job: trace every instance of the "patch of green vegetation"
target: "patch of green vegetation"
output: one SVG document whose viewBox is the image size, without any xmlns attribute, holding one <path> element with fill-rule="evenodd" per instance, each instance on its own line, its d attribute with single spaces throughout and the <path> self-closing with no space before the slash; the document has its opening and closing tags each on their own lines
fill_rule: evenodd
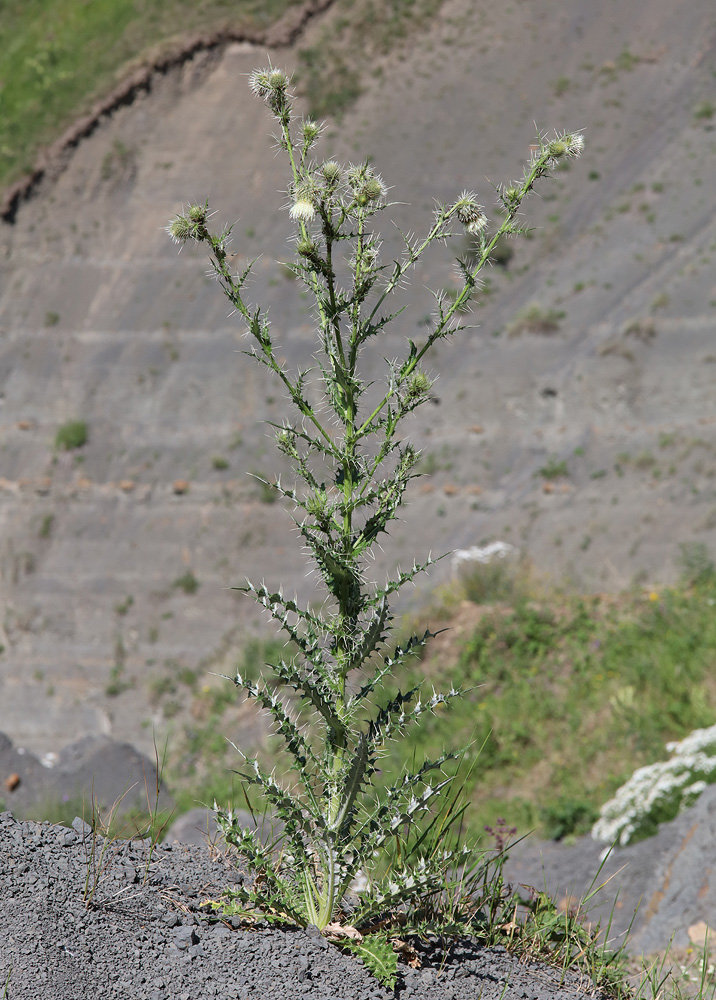
<svg viewBox="0 0 716 1000">
<path fill-rule="evenodd" d="M 683 552 L 684 583 L 660 593 L 626 594 L 618 598 L 554 596 L 530 599 L 522 592 L 513 603 L 485 610 L 454 656 L 428 655 L 412 669 L 411 683 L 454 684 L 468 693 L 448 710 L 436 713 L 408 743 L 391 748 L 387 774 L 418 751 L 430 758 L 458 740 L 473 741 L 464 766 L 472 768 L 466 782 L 472 803 L 465 817 L 473 835 L 502 818 L 523 834 L 536 827 L 540 836 L 562 837 L 587 832 L 599 808 L 638 766 L 664 759 L 666 741 L 681 739 L 695 729 L 716 724 L 716 680 L 712 667 L 716 653 L 716 572 L 704 547 Z"/>
<path fill-rule="evenodd" d="M 38 533 L 38 537 L 42 539 L 46 539 L 50 537 L 54 520 L 54 514 L 48 513 L 43 516 Z"/>
<path fill-rule="evenodd" d="M 134 173 L 134 168 L 136 156 L 136 151 L 128 147 L 119 139 L 115 139 L 110 150 L 104 156 L 101 166 L 101 178 L 105 181 L 125 177 L 130 173 Z"/>
<path fill-rule="evenodd" d="M 222 456 L 214 456 L 212 459 L 212 466 L 215 470 L 220 471 L 226 471 L 229 467 L 229 463 L 227 459 Z"/>
<path fill-rule="evenodd" d="M 115 657 L 115 662 L 110 671 L 110 675 L 109 680 L 105 687 L 105 694 L 109 697 L 116 697 L 132 687 L 134 683 L 131 678 L 128 679 L 124 677 L 126 655 L 122 641 L 118 639 L 116 644 Z"/>
<path fill-rule="evenodd" d="M 635 468 L 644 471 L 649 469 L 653 469 L 656 464 L 656 458 L 650 451 L 644 451 L 638 455 L 634 461 Z"/>
<path fill-rule="evenodd" d="M 615 61 L 617 69 L 625 71 L 631 71 L 641 62 L 641 58 L 631 52 L 628 48 L 624 48 Z"/>
<path fill-rule="evenodd" d="M 523 577 L 513 562 L 502 559 L 496 559 L 491 562 L 483 564 L 477 564 L 461 578 L 462 594 L 466 600 L 479 605 L 513 602 L 526 593 Z"/>
<path fill-rule="evenodd" d="M 558 461 L 555 459 L 550 459 L 547 464 L 538 470 L 538 474 L 543 478 L 547 480 L 552 480 L 568 476 L 568 469 L 566 460 Z"/>
<path fill-rule="evenodd" d="M 565 76 L 559 76 L 553 84 L 553 89 L 555 96 L 560 97 L 569 90 L 571 86 L 571 82 L 569 78 Z"/>
<path fill-rule="evenodd" d="M 193 595 L 198 590 L 200 583 L 190 568 L 181 576 L 174 580 L 172 586 L 183 590 L 186 595 Z"/>
<path fill-rule="evenodd" d="M 44 324 L 46 327 L 50 327 L 54 326 L 58 324 L 60 319 L 60 314 L 55 311 L 47 311 L 45 315 Z"/>
<path fill-rule="evenodd" d="M 709 100 L 700 102 L 694 107 L 693 112 L 694 118 L 698 120 L 710 120 L 716 113 L 716 105 Z"/>
<path fill-rule="evenodd" d="M 115 613 L 121 616 L 126 615 L 134 603 L 134 599 L 132 595 L 128 595 L 122 602 L 118 603 L 115 607 Z"/>
<path fill-rule="evenodd" d="M 171 755 L 169 766 L 172 790 L 180 812 L 192 808 L 199 802 L 210 805 L 215 800 L 223 807 L 233 804 L 238 807 L 245 807 L 241 783 L 229 769 L 236 766 L 236 751 L 227 740 L 226 735 L 234 721 L 230 716 L 243 701 L 243 695 L 229 680 L 198 686 L 198 673 L 186 669 L 178 671 L 178 680 L 192 688 L 191 723 L 185 727 Z M 262 640 L 254 638 L 246 640 L 234 668 L 246 678 L 255 681 L 264 673 L 271 677 L 271 666 L 291 655 L 291 650 L 279 639 Z M 266 750 L 262 749 L 259 755 L 267 760 Z M 168 692 L 162 689 L 160 696 Z"/>
<path fill-rule="evenodd" d="M 81 448 L 87 443 L 88 437 L 88 431 L 86 423 L 80 420 L 67 422 L 58 429 L 55 438 L 55 447 L 59 450 L 69 451 Z"/>
<path fill-rule="evenodd" d="M 299 54 L 301 70 L 299 78 L 301 92 L 308 103 L 311 115 L 318 119 L 329 116 L 339 116 L 355 102 L 362 92 L 359 70 L 350 68 L 340 54 L 320 44 L 310 48 L 302 49 Z M 330 77 L 330 84 L 326 87 L 326 77 Z"/>
<path fill-rule="evenodd" d="M 560 323 L 566 313 L 551 308 L 545 309 L 537 304 L 531 304 L 517 314 L 508 326 L 507 331 L 509 336 L 514 337 L 525 332 L 537 334 L 550 334 L 555 332 L 559 329 Z"/>
<path fill-rule="evenodd" d="M 168 695 L 176 692 L 176 683 L 173 677 L 165 675 L 152 678 L 149 684 L 149 700 L 151 705 L 155 707 Z"/>
<path fill-rule="evenodd" d="M 336 5 L 336 16 L 327 18 L 323 30 L 313 46 L 299 50 L 298 87 L 301 94 L 308 102 L 310 113 L 315 118 L 341 114 L 353 104 L 362 91 L 367 68 L 374 65 L 372 58 L 398 50 L 412 32 L 431 24 L 444 0 L 391 0 L 390 4 L 379 0 L 362 0 L 361 4 L 348 0 L 340 0 Z"/>
<path fill-rule="evenodd" d="M 0 22 L 0 79 L 3 83 L 0 122 L 0 185 L 5 185 L 32 168 L 38 148 L 56 138 L 75 116 L 88 109 L 92 100 L 114 86 L 123 69 L 149 49 L 176 38 L 178 25 L 183 33 L 204 32 L 224 24 L 251 29 L 265 27 L 302 0 L 141 0 L 4 0 Z"/>
</svg>

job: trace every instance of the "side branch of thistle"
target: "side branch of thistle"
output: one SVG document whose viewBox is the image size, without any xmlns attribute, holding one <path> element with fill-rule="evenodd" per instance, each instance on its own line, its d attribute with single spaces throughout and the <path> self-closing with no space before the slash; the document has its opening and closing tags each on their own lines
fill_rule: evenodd
<svg viewBox="0 0 716 1000">
<path fill-rule="evenodd" d="M 368 162 L 347 165 L 313 158 L 323 126 L 295 114 L 289 77 L 272 66 L 251 75 L 251 90 L 267 104 L 278 126 L 277 143 L 288 159 L 288 214 L 292 227 L 293 271 L 314 298 L 318 348 L 315 368 L 290 370 L 278 357 L 266 313 L 245 298 L 252 264 L 234 274 L 229 253 L 231 229 L 212 232 L 208 203 L 192 205 L 166 228 L 174 242 L 206 244 L 215 276 L 253 341 L 248 354 L 272 373 L 286 389 L 293 416 L 273 426 L 279 451 L 291 462 L 295 484 L 276 484 L 319 573 L 326 597 L 320 611 L 308 609 L 263 584 L 240 587 L 270 614 L 296 651 L 272 668 L 273 680 L 254 681 L 237 673 L 233 682 L 269 714 L 292 762 L 293 780 L 285 784 L 245 757 L 244 782 L 258 787 L 282 828 L 279 851 L 262 846 L 254 834 L 241 828 L 231 810 L 217 810 L 227 841 L 235 845 L 256 878 L 253 885 L 233 892 L 235 912 L 324 928 L 349 917 L 357 928 L 403 921 L 445 886 L 449 870 L 473 857 L 469 848 L 451 848 L 452 827 L 463 811 L 443 802 L 452 779 L 444 768 L 457 755 L 450 751 L 386 781 L 377 768 L 388 744 L 459 695 L 460 691 L 387 690 L 411 656 L 433 636 L 429 630 L 391 647 L 390 599 L 435 561 L 431 556 L 378 587 L 365 580 L 366 563 L 398 512 L 416 469 L 419 453 L 399 436 L 402 420 L 428 400 L 432 381 L 420 366 L 433 345 L 463 329 L 457 318 L 478 288 L 480 274 L 501 238 L 524 231 L 518 219 L 524 200 L 558 162 L 581 154 L 582 136 L 566 132 L 542 138 L 520 181 L 496 189 L 501 222 L 489 238 L 487 213 L 474 194 L 466 191 L 451 205 L 437 205 L 432 223 L 422 240 L 403 239 L 404 251 L 390 266 L 381 262 L 381 238 L 374 228 L 375 218 L 388 207 L 386 185 Z M 456 227 L 476 242 L 471 262 L 457 261 L 462 286 L 450 302 L 438 294 L 432 327 L 420 342 L 409 341 L 402 357 L 390 362 L 377 404 L 363 405 L 367 386 L 359 365 L 363 349 L 401 315 L 385 306 L 433 244 L 447 245 Z M 367 885 L 349 905 L 353 882 L 360 872 Z M 310 713 L 308 723 L 298 722 L 297 701 Z M 386 948 L 376 939 L 374 951 L 384 963 Z M 323 405 L 311 403 L 318 388 Z"/>
</svg>

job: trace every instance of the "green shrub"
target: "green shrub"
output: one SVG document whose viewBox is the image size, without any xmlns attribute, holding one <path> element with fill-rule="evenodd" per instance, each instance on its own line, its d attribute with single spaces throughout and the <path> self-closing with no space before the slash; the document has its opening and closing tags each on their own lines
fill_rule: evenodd
<svg viewBox="0 0 716 1000">
<path fill-rule="evenodd" d="M 550 459 L 545 466 L 541 467 L 538 472 L 541 477 L 547 480 L 552 480 L 568 476 L 568 468 L 565 460 Z"/>
<path fill-rule="evenodd" d="M 88 440 L 88 431 L 86 423 L 80 420 L 76 420 L 67 422 L 58 429 L 55 438 L 55 447 L 59 450 L 75 450 L 84 446 Z"/>
<path fill-rule="evenodd" d="M 190 595 L 194 594 L 199 589 L 200 584 L 193 572 L 191 570 L 187 570 L 183 575 L 174 580 L 172 586 L 183 590 L 185 594 Z"/>
</svg>

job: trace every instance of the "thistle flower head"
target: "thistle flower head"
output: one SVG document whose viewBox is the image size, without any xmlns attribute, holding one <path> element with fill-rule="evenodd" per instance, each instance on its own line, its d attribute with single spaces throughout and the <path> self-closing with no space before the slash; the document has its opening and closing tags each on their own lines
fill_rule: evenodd
<svg viewBox="0 0 716 1000">
<path fill-rule="evenodd" d="M 325 181 L 331 184 L 335 184 L 339 182 L 341 178 L 342 172 L 340 165 L 336 162 L 331 160 L 323 163 L 320 168 L 320 171 Z"/>
<path fill-rule="evenodd" d="M 306 177 L 289 190 L 292 200 L 292 204 L 289 210 L 290 217 L 296 221 L 309 222 L 314 218 L 317 206 L 320 202 L 320 191 L 312 177 Z"/>
<path fill-rule="evenodd" d="M 483 208 L 477 201 L 474 193 L 466 191 L 464 191 L 454 206 L 458 219 L 465 228 L 468 233 L 472 235 L 477 235 L 484 230 L 487 225 L 488 221 Z"/>
<path fill-rule="evenodd" d="M 316 140 L 320 135 L 323 127 L 312 119 L 305 119 L 302 123 L 302 135 L 304 146 L 308 148 L 313 145 Z"/>
<path fill-rule="evenodd" d="M 584 147 L 584 138 L 582 134 L 578 133 L 564 133 L 555 135 L 555 138 L 546 145 L 545 150 L 553 161 L 557 161 L 567 158 L 576 158 L 580 156 Z"/>
<path fill-rule="evenodd" d="M 208 217 L 207 204 L 202 205 L 197 204 L 189 206 L 187 213 L 188 219 L 195 223 L 200 224 L 206 223 Z"/>
<path fill-rule="evenodd" d="M 296 245 L 296 251 L 301 256 L 309 258 L 313 257 L 317 251 L 317 247 L 314 241 L 309 238 L 301 238 Z"/>
<path fill-rule="evenodd" d="M 419 370 L 412 373 L 409 378 L 406 385 L 406 395 L 408 399 L 415 400 L 426 395 L 430 389 L 432 384 L 430 378 L 422 371 Z"/>
<path fill-rule="evenodd" d="M 503 203 L 508 210 L 514 209 L 518 207 L 520 203 L 520 188 L 516 185 L 511 185 L 501 189 L 501 199 Z"/>
<path fill-rule="evenodd" d="M 356 202 L 360 207 L 364 207 L 384 196 L 386 192 L 386 188 L 380 176 L 376 174 L 368 162 L 358 166 L 350 165 L 347 175 L 347 181 L 352 190 Z"/>
<path fill-rule="evenodd" d="M 185 244 L 193 235 L 193 225 L 189 219 L 182 215 L 178 215 L 173 219 L 164 228 L 173 242 L 181 245 Z"/>
<path fill-rule="evenodd" d="M 270 93 L 285 92 L 290 82 L 289 76 L 282 70 L 269 66 L 268 68 L 253 71 L 249 77 L 249 84 L 250 88 L 254 94 L 264 99 L 270 96 Z"/>
<path fill-rule="evenodd" d="M 315 208 L 311 201 L 304 197 L 300 197 L 294 201 L 289 210 L 289 215 L 293 220 L 301 222 L 311 222 L 315 216 Z"/>
</svg>

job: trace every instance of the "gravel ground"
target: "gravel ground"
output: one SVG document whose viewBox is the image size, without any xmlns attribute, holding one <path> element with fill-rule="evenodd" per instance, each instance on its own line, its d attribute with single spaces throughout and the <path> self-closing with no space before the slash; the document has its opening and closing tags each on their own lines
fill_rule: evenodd
<svg viewBox="0 0 716 1000">
<path fill-rule="evenodd" d="M 358 959 L 340 952 L 316 931 L 244 930 L 200 912 L 200 903 L 243 877 L 223 856 L 195 846 L 163 843 L 150 855 L 148 842 L 95 842 L 79 818 L 71 829 L 46 823 L 22 822 L 6 811 L 0 814 L 0 990 L 8 977 L 7 1000 L 80 1000 L 85 997 L 136 1000 L 242 1000 L 258 996 L 266 1000 L 309 997 L 313 1000 L 372 1000 L 393 996 L 426 1000 L 491 1000 L 495 998 L 531 1000 L 592 995 L 590 985 L 574 974 L 561 981 L 558 973 L 542 965 L 520 962 L 501 949 L 483 949 L 465 940 L 444 957 L 423 948 L 421 969 L 401 966 L 395 992 L 379 986 Z"/>
</svg>

